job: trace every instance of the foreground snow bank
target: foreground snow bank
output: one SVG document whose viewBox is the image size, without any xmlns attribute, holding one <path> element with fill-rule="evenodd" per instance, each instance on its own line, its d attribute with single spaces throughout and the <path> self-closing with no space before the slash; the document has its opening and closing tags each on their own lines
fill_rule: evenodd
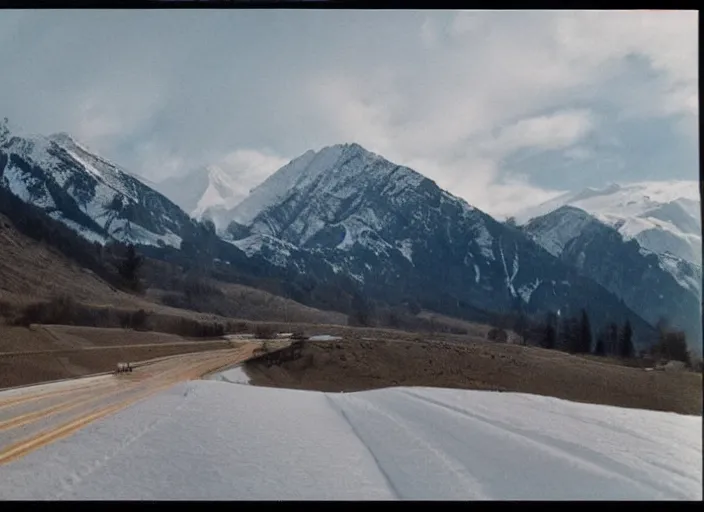
<svg viewBox="0 0 704 512">
<path fill-rule="evenodd" d="M 398 388 L 347 394 L 334 394 L 233 385 L 209 380 L 181 385 L 90 426 L 74 435 L 0 468 L 0 497 L 46 499 L 551 499 L 702 499 L 702 425 L 699 417 L 581 404 L 532 395 L 423 388 Z"/>
</svg>

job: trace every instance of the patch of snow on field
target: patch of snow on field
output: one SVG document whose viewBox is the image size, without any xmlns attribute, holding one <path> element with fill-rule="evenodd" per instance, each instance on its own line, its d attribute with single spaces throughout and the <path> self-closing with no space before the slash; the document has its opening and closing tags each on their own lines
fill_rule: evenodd
<svg viewBox="0 0 704 512">
<path fill-rule="evenodd" d="M 0 467 L 0 494 L 4 499 L 339 500 L 439 499 L 567 500 L 702 500 L 702 417 L 583 404 L 534 395 L 428 388 L 395 388 L 355 393 L 325 393 L 235 385 L 210 381 L 186 382 L 87 427 L 75 434 Z"/>
<path fill-rule="evenodd" d="M 342 339 L 343 338 L 335 336 L 327 335 L 314 335 L 316 336 L 310 336 L 309 341 L 333 341 Z"/>
</svg>

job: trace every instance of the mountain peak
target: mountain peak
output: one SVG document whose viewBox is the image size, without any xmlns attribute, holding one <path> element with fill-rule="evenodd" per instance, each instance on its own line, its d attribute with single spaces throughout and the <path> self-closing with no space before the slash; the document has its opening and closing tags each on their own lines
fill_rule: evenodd
<svg viewBox="0 0 704 512">
<path fill-rule="evenodd" d="M 76 141 L 69 133 L 65 132 L 59 132 L 49 136 L 49 139 L 61 145 L 79 145 Z"/>
<path fill-rule="evenodd" d="M 601 191 L 604 193 L 613 193 L 618 191 L 622 189 L 622 186 L 617 183 L 613 182 L 611 182 L 607 184 L 607 186 Z"/>
<path fill-rule="evenodd" d="M 0 119 L 0 143 L 6 142 L 10 138 L 12 134 L 15 130 L 13 130 L 13 126 L 10 122 L 7 117 L 3 117 L 5 118 Z"/>
<path fill-rule="evenodd" d="M 268 208 L 296 195 L 306 195 L 314 193 L 329 198 L 332 202 L 347 201 L 371 188 L 398 195 L 405 189 L 413 188 L 423 182 L 426 178 L 412 170 L 395 164 L 372 152 L 367 150 L 356 142 L 327 146 L 316 152 L 308 151 L 277 171 L 252 191 L 250 195 L 232 210 L 232 219 L 241 224 L 249 225 L 254 218 Z"/>
<path fill-rule="evenodd" d="M 572 205 L 568 204 L 560 207 L 553 211 L 548 213 L 544 217 L 552 216 L 563 215 L 567 214 L 582 218 L 593 217 L 588 212 L 582 209 Z"/>
</svg>

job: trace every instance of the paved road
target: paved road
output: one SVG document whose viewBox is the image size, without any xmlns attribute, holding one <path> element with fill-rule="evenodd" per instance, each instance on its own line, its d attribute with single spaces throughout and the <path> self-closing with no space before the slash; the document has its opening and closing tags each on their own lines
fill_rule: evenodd
<svg viewBox="0 0 704 512">
<path fill-rule="evenodd" d="M 244 343 L 238 348 L 177 355 L 137 364 L 133 372 L 119 375 L 111 374 L 22 388 L 0 392 L 0 465 L 18 459 L 35 450 L 73 433 L 90 423 L 120 410 L 138 401 L 183 381 L 197 379 L 204 375 L 225 367 L 236 364 L 250 357 L 258 343 Z"/>
</svg>

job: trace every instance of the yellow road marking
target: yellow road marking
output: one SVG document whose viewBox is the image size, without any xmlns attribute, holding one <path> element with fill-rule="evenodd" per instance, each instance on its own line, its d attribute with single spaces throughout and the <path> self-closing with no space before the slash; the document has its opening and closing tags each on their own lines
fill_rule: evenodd
<svg viewBox="0 0 704 512">
<path fill-rule="evenodd" d="M 172 385 L 173 384 L 169 383 L 148 391 L 119 403 L 100 410 L 87 416 L 72 420 L 56 428 L 44 432 L 25 440 L 15 443 L 0 453 L 0 465 L 4 464 L 20 458 L 37 449 L 70 435 L 90 423 L 96 420 L 118 411 L 152 394 Z"/>
<path fill-rule="evenodd" d="M 31 392 L 25 393 L 19 396 L 0 401 L 0 409 L 19 404 L 38 400 L 51 397 L 83 390 L 100 388 L 115 384 L 114 381 L 109 381 L 96 385 L 87 385 L 69 388 L 38 394 L 32 394 Z"/>
<path fill-rule="evenodd" d="M 68 436 L 94 421 L 109 415 L 152 395 L 175 385 L 180 381 L 198 378 L 204 374 L 213 372 L 212 365 L 216 363 L 221 363 L 216 369 L 235 364 L 243 359 L 243 354 L 238 350 L 231 355 L 232 360 L 226 365 L 221 364 L 223 359 L 220 355 L 209 357 L 194 368 L 185 369 L 178 368 L 164 373 L 174 373 L 178 371 L 179 375 L 167 382 L 147 390 L 119 403 L 100 410 L 86 416 L 72 420 L 56 428 L 50 429 L 32 437 L 13 444 L 0 453 L 0 465 L 16 460 L 39 448 Z M 0 425 L 0 431 L 11 426 L 1 427 L 6 424 L 14 426 L 18 423 L 27 422 L 27 417 L 39 417 L 47 414 L 48 409 L 10 420 Z M 79 405 L 75 404 L 68 408 L 68 404 L 61 404 L 52 410 L 69 410 Z M 93 400 L 107 398 L 103 396 L 81 401 L 81 403 L 85 403 Z M 123 392 L 128 390 L 118 390 Z"/>
<path fill-rule="evenodd" d="M 89 391 L 86 391 L 78 398 L 65 403 L 61 403 L 48 408 L 14 417 L 12 419 L 0 422 L 0 431 L 2 431 L 23 426 L 50 415 L 69 411 L 88 403 L 107 398 L 112 392 L 102 394 L 97 396 Z M 119 390 L 119 392 L 129 391 L 129 388 Z M 86 399 L 85 394 L 92 394 Z"/>
</svg>

